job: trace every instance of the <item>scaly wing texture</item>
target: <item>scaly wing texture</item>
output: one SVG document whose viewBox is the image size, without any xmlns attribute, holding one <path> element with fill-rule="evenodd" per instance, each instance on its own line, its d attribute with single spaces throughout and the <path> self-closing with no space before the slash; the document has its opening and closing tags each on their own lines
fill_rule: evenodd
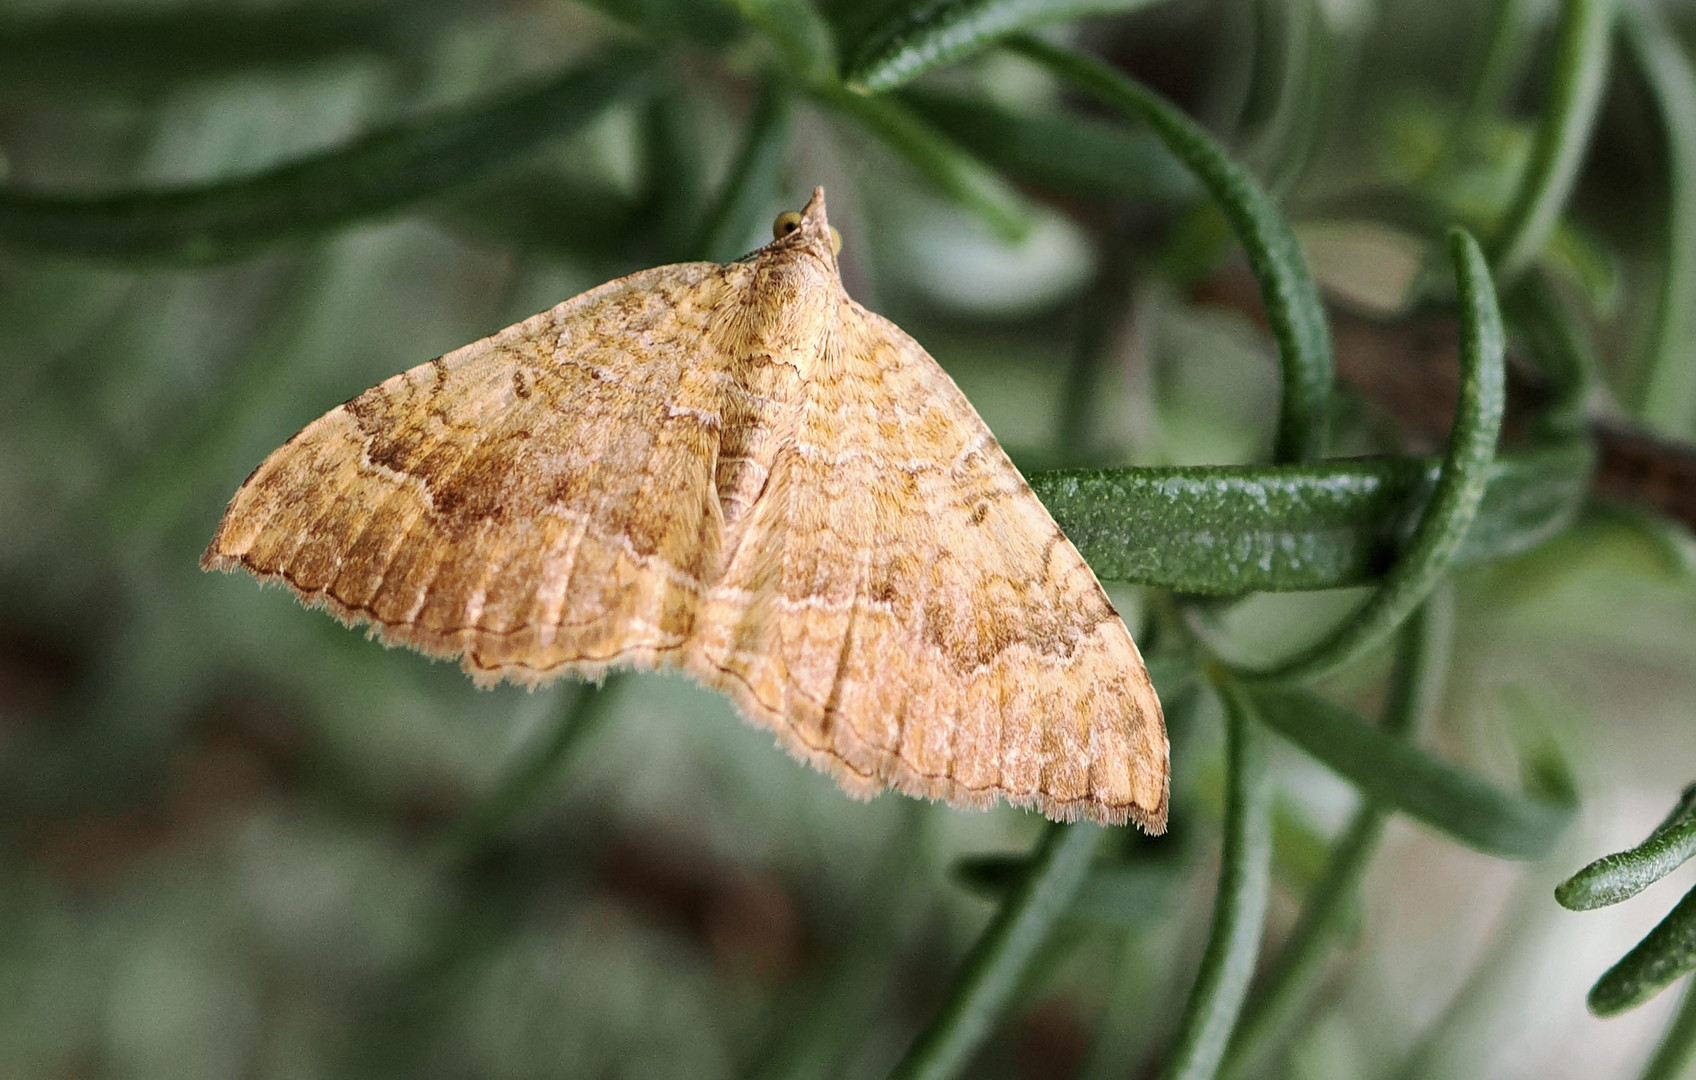
<svg viewBox="0 0 1696 1080">
<path fill-rule="evenodd" d="M 660 664 L 690 638 L 705 589 L 720 573 L 723 515 L 715 483 L 726 409 L 723 372 L 707 338 L 712 314 L 746 279 L 747 268 L 702 263 L 657 268 L 611 282 L 493 336 L 389 379 L 318 419 L 268 458 L 237 492 L 202 562 L 207 568 L 244 568 L 351 622 L 370 621 L 376 637 L 438 656 L 462 656 L 465 669 L 484 683 L 504 677 L 535 683 L 570 668 L 590 675 L 609 663 Z"/>
<path fill-rule="evenodd" d="M 1053 816 L 1165 827 L 1167 747 L 1159 706 L 1136 648 L 1097 582 L 950 379 L 909 336 L 846 298 L 837 276 L 820 192 L 795 232 L 742 263 L 670 265 L 623 278 L 373 388 L 314 422 L 265 461 L 237 493 L 202 562 L 209 568 L 246 568 L 390 642 L 461 660 L 478 681 L 540 682 L 568 671 L 592 676 L 610 665 L 677 666 L 730 694 L 747 716 L 860 796 L 889 783 L 908 793 L 982 807 L 999 796 Z"/>
<path fill-rule="evenodd" d="M 686 654 L 696 677 L 724 689 L 798 756 L 835 775 L 849 791 L 866 795 L 889 783 L 907 793 L 981 807 L 999 796 L 1059 819 L 1132 820 L 1158 833 L 1166 820 L 1168 748 L 1161 711 L 1139 652 L 1097 581 L 953 382 L 915 340 L 843 296 L 808 386 L 794 435 L 779 455 Z"/>
</svg>

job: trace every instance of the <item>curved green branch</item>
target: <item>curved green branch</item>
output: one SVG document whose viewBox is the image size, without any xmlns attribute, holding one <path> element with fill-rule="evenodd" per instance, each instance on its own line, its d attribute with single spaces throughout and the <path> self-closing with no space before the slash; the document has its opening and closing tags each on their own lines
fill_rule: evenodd
<svg viewBox="0 0 1696 1080">
<path fill-rule="evenodd" d="M 501 781 L 494 790 L 451 826 L 440 842 L 441 851 L 452 858 L 474 853 L 493 840 L 533 804 L 540 791 L 564 768 L 587 738 L 598 728 L 618 694 L 626 675 L 613 673 L 600 685 L 579 685 L 547 738 L 526 755 Z"/>
<path fill-rule="evenodd" d="M 939 1013 L 912 1046 L 891 1075 L 892 1080 L 945 1080 L 962 1074 L 1000 1016 L 1056 920 L 1066 913 L 1086 878 L 1092 858 L 1106 831 L 1092 824 L 1052 824 L 1041 841 L 1022 883 L 1006 900 L 973 949 Z"/>
<path fill-rule="evenodd" d="M 761 226 L 759 219 L 775 193 L 777 175 L 787 149 L 792 109 L 789 89 L 774 79 L 762 86 L 760 97 L 744 137 L 744 142 L 713 206 L 709 209 L 697 240 L 692 245 L 698 258 L 726 263 L 750 250 L 745 246 Z"/>
<path fill-rule="evenodd" d="M 1687 984 L 1678 1010 L 1663 1036 L 1653 1056 L 1643 1072 L 1641 1080 L 1679 1080 L 1687 1075 L 1686 1070 L 1696 1058 L 1696 981 Z"/>
<path fill-rule="evenodd" d="M 1257 677 L 1293 681 L 1311 680 L 1343 666 L 1382 642 L 1425 598 L 1448 570 L 1461 547 L 1484 496 L 1505 406 L 1504 337 L 1500 312 L 1482 251 L 1468 234 L 1456 228 L 1450 237 L 1463 312 L 1461 327 L 1461 394 L 1440 478 L 1406 550 L 1371 597 L 1345 624 L 1307 650 Z"/>
<path fill-rule="evenodd" d="M 893 98 L 868 97 L 831 84 L 812 86 L 812 95 L 858 124 L 904 159 L 934 186 L 980 218 L 1005 240 L 1018 241 L 1028 232 L 1031 214 L 1024 198 L 1003 179 Z"/>
<path fill-rule="evenodd" d="M 1272 959 L 1233 1036 L 1222 1075 L 1229 1078 L 1248 1074 L 1282 1037 L 1320 979 L 1333 943 L 1345 933 L 1362 878 L 1378 845 L 1390 809 L 1367 798 L 1333 844 L 1322 879 L 1311 890 L 1294 925 L 1277 955 Z M 1448 594 L 1439 593 L 1404 624 L 1380 729 L 1389 738 L 1407 738 L 1436 706 L 1446 672 L 1451 623 L 1449 604 L 1438 602 Z"/>
<path fill-rule="evenodd" d="M 1227 789 L 1223 849 L 1218 890 L 1209 939 L 1172 1048 L 1160 1074 L 1162 1080 L 1209 1080 L 1219 1068 L 1252 978 L 1259 951 L 1269 893 L 1272 840 L 1272 785 L 1264 733 L 1260 731 L 1255 706 L 1240 685 L 1223 669 L 1213 672 L 1226 712 Z"/>
<path fill-rule="evenodd" d="M 1319 291 L 1294 236 L 1268 192 L 1203 129 L 1162 97 L 1096 60 L 1026 35 L 1012 39 L 1010 47 L 1038 62 L 1071 87 L 1096 98 L 1149 127 L 1200 180 L 1219 205 L 1243 247 L 1260 288 L 1278 350 L 1282 372 L 1280 416 L 1273 457 L 1278 461 L 1303 461 L 1323 457 L 1334 373 L 1331 340 Z"/>
</svg>

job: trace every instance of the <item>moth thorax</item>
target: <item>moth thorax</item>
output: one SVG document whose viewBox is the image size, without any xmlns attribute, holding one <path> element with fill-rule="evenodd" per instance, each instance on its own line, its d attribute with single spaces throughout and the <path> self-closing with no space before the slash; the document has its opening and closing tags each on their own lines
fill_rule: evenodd
<svg viewBox="0 0 1696 1080">
<path fill-rule="evenodd" d="M 833 273 L 812 256 L 798 252 L 793 257 L 770 260 L 757 269 L 733 328 L 743 347 L 785 359 L 803 368 L 818 351 L 830 316 L 841 288 Z"/>
</svg>

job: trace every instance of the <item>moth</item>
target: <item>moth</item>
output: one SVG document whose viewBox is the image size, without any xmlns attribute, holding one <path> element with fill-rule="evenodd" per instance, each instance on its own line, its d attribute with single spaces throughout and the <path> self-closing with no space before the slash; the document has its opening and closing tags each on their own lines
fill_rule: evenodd
<svg viewBox="0 0 1696 1080">
<path fill-rule="evenodd" d="M 489 337 L 395 376 L 326 413 L 269 456 L 236 492 L 201 562 L 206 569 L 244 569 L 386 642 L 460 662 L 478 683 L 542 684 L 566 673 L 593 679 L 612 667 L 678 670 L 730 696 L 743 716 L 860 798 L 886 787 L 971 808 L 1005 800 L 1052 817 L 1165 828 L 1169 753 L 1160 705 L 1136 645 L 1095 578 L 952 380 L 916 341 L 845 294 L 821 188 L 802 211 L 779 217 L 773 242 L 737 262 L 667 265 L 614 280 Z"/>
</svg>

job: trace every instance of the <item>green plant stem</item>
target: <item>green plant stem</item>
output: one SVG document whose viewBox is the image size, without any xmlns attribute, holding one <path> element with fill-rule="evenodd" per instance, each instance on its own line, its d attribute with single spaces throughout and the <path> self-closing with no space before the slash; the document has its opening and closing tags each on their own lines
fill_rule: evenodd
<svg viewBox="0 0 1696 1080">
<path fill-rule="evenodd" d="M 762 87 L 760 97 L 748 126 L 744 142 L 714 204 L 706 216 L 693 247 L 696 258 L 727 263 L 747 252 L 744 246 L 756 232 L 758 217 L 775 193 L 776 179 L 787 149 L 792 110 L 790 89 L 773 79 Z"/>
<path fill-rule="evenodd" d="M 1665 141 L 1667 204 L 1663 261 L 1644 361 L 1639 415 L 1646 424 L 1665 435 L 1689 437 L 1696 426 L 1696 351 L 1691 342 L 1691 310 L 1696 301 L 1696 72 L 1686 51 L 1653 4 L 1632 4 L 1622 11 L 1624 39 L 1656 102 Z"/>
<path fill-rule="evenodd" d="M 1467 96 L 1462 123 L 1462 132 L 1471 131 L 1490 113 L 1501 108 L 1524 67 L 1527 50 L 1530 0 L 1497 0 L 1489 21 L 1485 45 Z"/>
<path fill-rule="evenodd" d="M 1213 676 L 1225 706 L 1226 724 L 1227 782 L 1223 850 L 1218 889 L 1209 940 L 1173 1046 L 1160 1074 L 1161 1080 L 1207 1080 L 1215 1075 L 1224 1055 L 1257 962 L 1269 892 L 1272 843 L 1272 785 L 1267 763 L 1267 748 L 1252 703 L 1242 688 L 1224 669 L 1216 669 Z"/>
<path fill-rule="evenodd" d="M 1231 1079 L 1249 1074 L 1277 1044 L 1318 981 L 1332 945 L 1345 931 L 1361 880 L 1378 845 L 1390 808 L 1366 798 L 1332 847 L 1325 873 L 1310 893 L 1284 945 L 1270 963 L 1234 1034 L 1221 1076 Z M 1446 593 L 1438 593 L 1404 624 L 1381 726 L 1387 736 L 1406 738 L 1435 707 L 1445 675 L 1451 621 Z"/>
<path fill-rule="evenodd" d="M 1324 456 L 1327 418 L 1334 374 L 1330 335 L 1319 293 L 1297 242 L 1269 194 L 1206 131 L 1164 99 L 1101 62 L 1033 37 L 1013 37 L 1009 46 L 1053 72 L 1061 81 L 1114 107 L 1132 119 L 1146 124 L 1198 178 L 1217 202 L 1242 245 L 1261 292 L 1278 349 L 1282 371 L 1280 415 L 1273 456 L 1276 461 L 1312 460 Z"/>
<path fill-rule="evenodd" d="M 607 715 L 627 676 L 613 672 L 600 686 L 582 685 L 574 693 L 550 733 L 503 778 L 494 790 L 450 827 L 440 841 L 440 849 L 450 860 L 475 853 L 500 835 L 522 813 L 533 804 L 538 794 L 565 766 Z"/>
<path fill-rule="evenodd" d="M 1640 1080 L 1680 1080 L 1685 1077 L 1692 1062 L 1696 1062 L 1696 980 L 1687 980 L 1680 1005 L 1643 1073 Z"/>
<path fill-rule="evenodd" d="M 1051 824 L 1034 854 L 1026 878 L 1002 906 L 974 946 L 939 1013 L 923 1031 L 891 1074 L 892 1080 L 945 1080 L 962 1074 L 1003 1011 L 1056 920 L 1066 912 L 1083 883 L 1105 831 L 1091 824 Z"/>
<path fill-rule="evenodd" d="M 1140 205 L 1189 203 L 1201 195 L 1193 174 L 1170 154 L 1163 143 L 1146 131 L 1129 130 L 1117 120 L 1089 118 L 1056 110 L 1015 109 L 983 96 L 940 87 L 922 86 L 904 90 L 896 98 L 947 136 L 1010 179 L 1050 192 L 1093 199 L 1118 199 Z"/>
<path fill-rule="evenodd" d="M 1340 668 L 1378 645 L 1421 603 L 1446 572 L 1460 548 L 1482 500 L 1499 433 L 1505 402 L 1504 333 L 1489 271 L 1480 248 L 1466 232 L 1457 229 L 1450 232 L 1451 253 L 1456 267 L 1463 316 L 1461 324 L 1461 394 L 1440 478 L 1406 550 L 1376 591 L 1348 621 L 1308 650 L 1256 676 L 1267 679 L 1305 682 Z"/>
<path fill-rule="evenodd" d="M 1531 154 L 1514 201 L 1492 246 L 1494 267 L 1505 281 L 1517 276 L 1542 252 L 1576 181 L 1605 89 L 1614 0 L 1565 0 L 1562 7 L 1551 86 Z"/>
</svg>

